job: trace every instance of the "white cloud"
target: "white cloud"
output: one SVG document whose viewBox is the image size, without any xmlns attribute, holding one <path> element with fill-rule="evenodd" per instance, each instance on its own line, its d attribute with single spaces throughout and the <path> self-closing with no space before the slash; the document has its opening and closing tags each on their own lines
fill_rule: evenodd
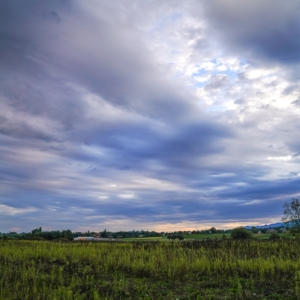
<svg viewBox="0 0 300 300">
<path fill-rule="evenodd" d="M 17 208 L 6 205 L 0 204 L 0 214 L 16 215 L 29 213 L 30 212 L 36 212 L 37 210 L 38 209 L 31 207 L 33 208 Z"/>
</svg>

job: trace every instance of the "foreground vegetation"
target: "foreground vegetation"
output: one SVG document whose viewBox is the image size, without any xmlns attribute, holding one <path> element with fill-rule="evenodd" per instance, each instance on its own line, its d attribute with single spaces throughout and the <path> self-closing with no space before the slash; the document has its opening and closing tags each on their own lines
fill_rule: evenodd
<svg viewBox="0 0 300 300">
<path fill-rule="evenodd" d="M 282 239 L 274 241 L 266 240 L 253 240 L 237 241 L 230 239 L 222 240 L 175 241 L 163 242 L 103 242 L 99 243 L 85 242 L 67 242 L 63 243 L 43 241 L 32 241 L 4 240 L 0 241 L 0 300 L 20 299 L 155 299 L 300 299 L 300 240 Z"/>
</svg>

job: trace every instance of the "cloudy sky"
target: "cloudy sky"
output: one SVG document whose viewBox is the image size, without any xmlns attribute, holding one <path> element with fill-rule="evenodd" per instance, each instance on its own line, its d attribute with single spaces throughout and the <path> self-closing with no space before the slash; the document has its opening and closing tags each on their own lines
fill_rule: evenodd
<svg viewBox="0 0 300 300">
<path fill-rule="evenodd" d="M 211 226 L 225 228 L 248 224 L 254 225 L 281 221 L 284 202 L 300 195 L 300 117 L 300 0 L 211 0 L 207 1 L 145 0 L 85 0 L 0 0 L 0 231 L 28 231 L 40 226 L 47 230 L 59 229 L 86 230 L 136 230 L 143 229 L 163 231 L 207 228 Z"/>
</svg>

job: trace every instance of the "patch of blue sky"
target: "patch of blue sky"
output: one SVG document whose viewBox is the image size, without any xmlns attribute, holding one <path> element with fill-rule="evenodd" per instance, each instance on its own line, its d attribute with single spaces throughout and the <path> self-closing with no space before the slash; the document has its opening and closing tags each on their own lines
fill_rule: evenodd
<svg viewBox="0 0 300 300">
<path fill-rule="evenodd" d="M 203 69 L 200 69 L 196 72 L 192 74 L 192 77 L 195 77 L 207 74 L 209 71 L 205 70 L 207 69 L 201 68 Z"/>
<path fill-rule="evenodd" d="M 213 75 L 222 75 L 222 74 L 226 75 L 231 79 L 235 79 L 237 76 L 236 72 L 233 71 L 229 69 L 225 70 L 216 70 L 210 71 L 212 70 L 207 70 L 203 68 L 203 69 L 198 70 L 197 72 L 192 74 L 192 77 L 196 77 L 208 74 Z"/>
<path fill-rule="evenodd" d="M 244 66 L 245 65 L 249 64 L 249 63 L 246 59 L 242 58 L 239 58 L 240 64 Z"/>
<path fill-rule="evenodd" d="M 192 74 L 192 78 L 193 77 L 199 76 L 207 74 L 214 75 L 223 74 L 227 75 L 230 79 L 234 79 L 238 76 L 237 75 L 238 72 L 236 72 L 228 68 L 225 69 L 227 70 L 218 70 L 216 69 L 222 65 L 219 63 L 217 58 L 215 58 L 208 61 L 211 63 L 215 66 L 214 70 L 211 70 L 204 68 L 199 69 L 198 71 Z M 239 58 L 239 61 L 242 66 L 249 64 L 249 62 L 245 59 L 243 58 Z"/>
<path fill-rule="evenodd" d="M 236 72 L 233 71 L 229 69 L 228 69 L 224 71 L 221 71 L 213 72 L 213 75 L 224 74 L 226 75 L 232 80 L 236 79 L 237 75 Z"/>
<path fill-rule="evenodd" d="M 229 77 L 231 81 L 232 80 L 235 80 L 237 77 L 237 72 L 230 70 L 230 69 L 218 71 L 219 70 L 207 70 L 203 68 L 192 74 L 192 76 L 193 78 L 198 77 L 209 74 L 211 76 L 221 75 L 225 75 Z M 208 82 L 210 80 L 205 80 L 207 81 L 197 81 L 194 83 L 194 87 L 201 88 L 205 86 Z"/>
<path fill-rule="evenodd" d="M 209 73 L 211 72 L 204 69 L 199 69 L 198 71 L 192 74 L 192 78 L 199 77 L 200 77 Z M 194 87 L 201 88 L 208 82 L 206 81 L 196 81 L 193 86 Z"/>
<path fill-rule="evenodd" d="M 202 88 L 207 84 L 207 81 L 202 81 L 204 82 L 196 82 L 193 86 L 193 87 Z"/>
</svg>

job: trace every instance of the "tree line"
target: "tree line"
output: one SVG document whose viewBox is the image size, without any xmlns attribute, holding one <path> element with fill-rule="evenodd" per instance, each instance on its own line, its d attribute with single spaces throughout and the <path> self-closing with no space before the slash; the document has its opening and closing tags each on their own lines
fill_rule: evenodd
<svg viewBox="0 0 300 300">
<path fill-rule="evenodd" d="M 0 237 L 5 238 L 41 239 L 50 240 L 55 240 L 59 239 L 72 240 L 76 237 L 81 236 L 96 236 L 104 238 L 122 238 L 155 237 L 161 237 L 165 236 L 169 239 L 177 239 L 182 240 L 186 234 L 201 234 L 230 233 L 232 238 L 237 239 L 244 239 L 251 238 L 253 234 L 258 232 L 258 229 L 254 227 L 250 230 L 246 230 L 244 227 L 240 227 L 230 230 L 219 230 L 214 227 L 206 230 L 181 231 L 177 231 L 169 233 L 144 230 L 136 231 L 135 230 L 129 231 L 108 232 L 106 229 L 101 232 L 77 232 L 73 233 L 71 230 L 43 231 L 41 227 L 39 227 L 28 233 L 24 233 L 19 234 L 15 232 L 10 232 L 7 234 L 0 233 Z M 295 236 L 300 236 L 300 200 L 297 198 L 292 198 L 290 201 L 285 203 L 283 212 L 284 216 L 282 219 L 291 234 Z M 274 239 L 280 237 L 275 232 L 272 236 Z M 259 229 L 263 233 L 268 229 Z"/>
</svg>

